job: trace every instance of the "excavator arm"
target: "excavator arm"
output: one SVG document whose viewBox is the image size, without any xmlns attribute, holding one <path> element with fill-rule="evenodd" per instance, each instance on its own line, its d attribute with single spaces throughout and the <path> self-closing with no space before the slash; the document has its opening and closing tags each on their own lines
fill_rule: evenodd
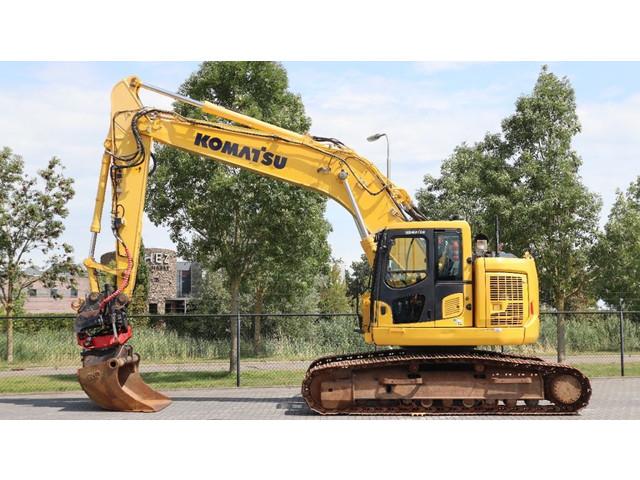
<svg viewBox="0 0 640 480">
<path fill-rule="evenodd" d="M 79 310 L 76 325 L 77 341 L 83 348 L 83 367 L 79 372 L 80 383 L 91 398 L 107 408 L 121 410 L 129 404 L 139 409 L 152 394 L 137 373 L 139 359 L 126 344 L 133 334 L 125 313 L 134 286 L 141 242 L 144 205 L 153 142 L 175 147 L 206 158 L 315 191 L 335 200 L 353 215 L 367 259 L 373 264 L 375 247 L 374 234 L 390 225 L 423 219 L 405 190 L 397 187 L 369 161 L 335 139 L 299 134 L 238 113 L 208 102 L 202 102 L 144 84 L 136 77 L 127 77 L 114 86 L 111 97 L 111 120 L 103 154 L 91 230 L 92 234 L 89 257 L 83 261 L 88 271 L 91 292 Z M 219 121 L 215 122 L 185 117 L 175 112 L 144 106 L 139 96 L 140 89 L 147 89 L 193 106 Z M 111 188 L 110 227 L 116 240 L 115 268 L 95 261 L 96 239 L 101 230 L 102 214 L 109 184 Z M 100 290 L 99 273 L 116 276 L 115 289 Z M 165 398 L 158 398 L 156 404 L 166 406 Z M 120 399 L 115 406 L 112 398 Z M 143 395 L 134 391 L 144 389 Z M 152 410 L 158 409 L 148 402 Z"/>
</svg>

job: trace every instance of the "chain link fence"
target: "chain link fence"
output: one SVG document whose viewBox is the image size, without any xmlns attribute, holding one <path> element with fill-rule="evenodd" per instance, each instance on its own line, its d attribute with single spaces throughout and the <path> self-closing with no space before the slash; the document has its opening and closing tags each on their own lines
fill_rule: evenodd
<svg viewBox="0 0 640 480">
<path fill-rule="evenodd" d="M 597 376 L 640 375 L 640 311 L 604 311 L 581 311 L 565 312 L 545 311 L 541 313 L 540 336 L 535 344 L 510 347 L 505 347 L 503 351 L 537 356 L 549 361 L 567 363 L 580 369 L 589 376 Z"/>
<path fill-rule="evenodd" d="M 130 343 L 142 359 L 140 370 L 144 379 L 155 389 L 204 388 L 244 386 L 299 386 L 312 359 L 327 355 L 373 350 L 374 346 L 365 344 L 362 336 L 358 331 L 358 320 L 355 314 L 307 314 L 175 315 L 147 315 L 130 317 L 135 333 Z M 500 348 L 505 352 L 538 356 L 550 361 L 560 361 L 574 365 L 590 376 L 640 375 L 640 312 L 590 311 L 586 312 L 544 312 L 541 316 L 541 334 L 537 344 Z M 74 315 L 15 317 L 13 321 L 13 361 L 7 362 L 7 321 L 0 318 L 0 393 L 25 393 L 80 390 L 75 374 L 80 365 L 80 347 L 76 345 L 73 329 Z M 232 342 L 237 328 L 241 334 Z"/>
</svg>

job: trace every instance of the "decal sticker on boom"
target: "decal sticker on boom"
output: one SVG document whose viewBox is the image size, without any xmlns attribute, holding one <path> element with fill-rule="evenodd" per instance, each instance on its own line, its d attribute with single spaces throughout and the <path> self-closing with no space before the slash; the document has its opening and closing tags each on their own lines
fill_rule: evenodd
<svg viewBox="0 0 640 480">
<path fill-rule="evenodd" d="M 281 156 L 269 151 L 264 146 L 260 149 L 253 148 L 236 143 L 225 141 L 219 138 L 197 132 L 194 143 L 195 145 L 217 151 L 227 155 L 231 155 L 239 158 L 243 158 L 249 161 L 258 162 L 266 166 L 272 166 L 278 169 L 284 169 L 287 162 L 287 157 Z"/>
</svg>

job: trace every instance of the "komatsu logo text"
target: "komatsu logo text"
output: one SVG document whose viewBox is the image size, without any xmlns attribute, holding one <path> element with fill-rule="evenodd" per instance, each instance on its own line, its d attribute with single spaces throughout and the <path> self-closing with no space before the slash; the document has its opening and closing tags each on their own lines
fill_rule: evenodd
<svg viewBox="0 0 640 480">
<path fill-rule="evenodd" d="M 287 161 L 287 157 L 277 155 L 263 147 L 259 149 L 253 148 L 228 141 L 224 141 L 219 138 L 203 134 L 198 132 L 195 138 L 194 144 L 206 148 L 226 154 L 241 158 L 257 163 L 259 162 L 266 166 L 272 166 L 278 169 L 285 168 Z"/>
</svg>

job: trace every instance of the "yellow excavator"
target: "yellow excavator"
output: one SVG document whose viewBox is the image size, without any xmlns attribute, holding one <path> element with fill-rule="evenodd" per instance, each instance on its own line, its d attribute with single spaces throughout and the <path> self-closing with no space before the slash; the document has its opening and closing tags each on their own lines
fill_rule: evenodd
<svg viewBox="0 0 640 480">
<path fill-rule="evenodd" d="M 366 343 L 393 348 L 320 358 L 312 362 L 302 383 L 302 394 L 311 410 L 324 414 L 572 414 L 586 406 L 591 396 L 590 382 L 578 369 L 530 357 L 501 353 L 485 347 L 536 343 L 539 333 L 539 287 L 534 259 L 526 252 L 522 259 L 509 254 L 489 251 L 486 235 L 473 236 L 466 221 L 429 221 L 418 211 L 407 192 L 392 183 L 373 164 L 334 138 L 302 135 L 204 101 L 198 101 L 146 84 L 133 75 L 118 82 L 112 90 L 110 130 L 105 141 L 91 230 L 90 256 L 85 260 L 91 292 L 79 306 L 75 326 L 78 345 L 82 347 L 82 367 L 78 371 L 79 383 L 90 398 L 106 409 L 125 411 L 157 411 L 169 405 L 171 399 L 147 386 L 139 374 L 139 357 L 127 343 L 132 334 L 126 311 L 134 285 L 141 242 L 143 210 L 153 142 L 164 144 L 216 161 L 319 192 L 343 205 L 353 216 L 363 249 L 372 267 L 371 290 L 361 299 L 360 329 Z M 108 183 L 111 187 L 111 228 L 116 241 L 115 268 L 96 262 L 94 255 Z M 177 113 L 143 105 L 138 95 L 142 88 L 195 107 L 225 122 L 210 122 L 181 116 Z M 99 287 L 98 274 L 115 275 L 116 285 Z"/>
</svg>

